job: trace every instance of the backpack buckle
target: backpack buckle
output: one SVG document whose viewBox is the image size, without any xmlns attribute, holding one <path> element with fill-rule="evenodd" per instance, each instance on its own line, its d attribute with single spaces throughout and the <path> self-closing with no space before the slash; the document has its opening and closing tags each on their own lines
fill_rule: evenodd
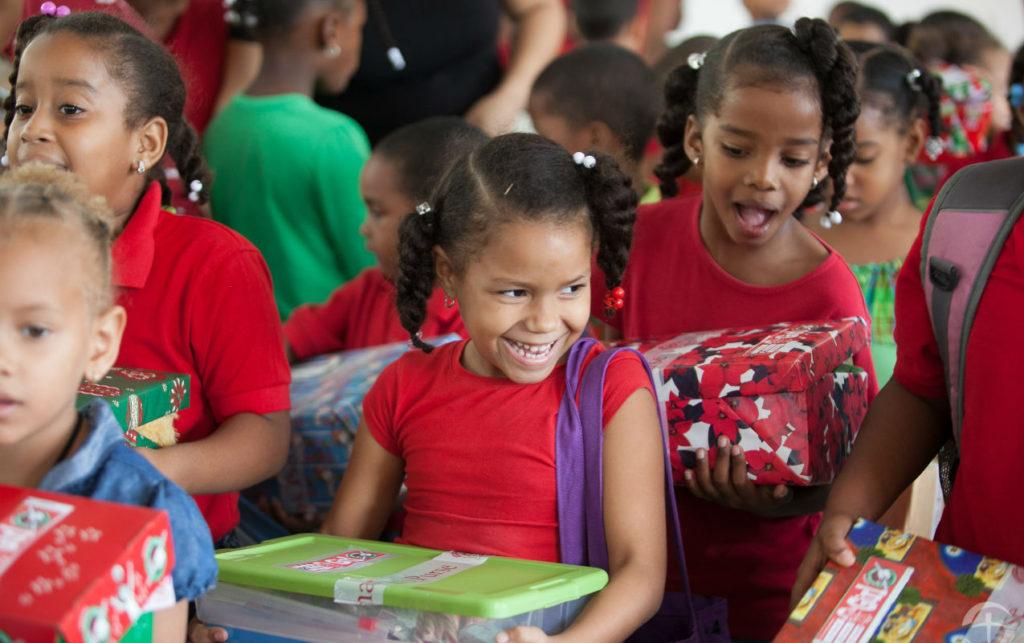
<svg viewBox="0 0 1024 643">
<path fill-rule="evenodd" d="M 948 292 L 953 290 L 959 281 L 960 275 L 956 266 L 947 261 L 937 257 L 929 257 L 929 279 L 935 287 Z"/>
</svg>

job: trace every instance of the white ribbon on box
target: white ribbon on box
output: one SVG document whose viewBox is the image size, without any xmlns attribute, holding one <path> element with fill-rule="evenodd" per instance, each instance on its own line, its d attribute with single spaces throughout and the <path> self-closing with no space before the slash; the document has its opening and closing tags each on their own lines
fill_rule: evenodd
<svg viewBox="0 0 1024 643">
<path fill-rule="evenodd" d="M 348 577 L 337 580 L 334 585 L 334 602 L 338 603 L 362 605 L 383 605 L 383 595 L 386 588 L 393 585 L 408 585 L 432 583 L 452 576 L 468 569 L 479 566 L 488 560 L 488 556 L 448 551 L 422 563 L 385 577 Z"/>
</svg>

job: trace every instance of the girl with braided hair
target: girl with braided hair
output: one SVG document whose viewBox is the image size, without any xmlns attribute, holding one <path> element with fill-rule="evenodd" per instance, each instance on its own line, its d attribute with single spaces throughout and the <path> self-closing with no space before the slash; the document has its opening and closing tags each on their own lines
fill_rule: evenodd
<svg viewBox="0 0 1024 643">
<path fill-rule="evenodd" d="M 628 258 L 637 199 L 630 180 L 609 156 L 598 153 L 573 155 L 549 140 L 533 134 L 511 134 L 495 138 L 455 163 L 430 200 L 404 219 L 401 228 L 397 303 L 402 323 L 418 348 L 384 370 L 367 396 L 351 460 L 323 529 L 350 537 L 378 538 L 404 478 L 408 491 L 402 542 L 420 546 L 551 561 L 559 561 L 555 451 L 556 417 L 566 385 L 566 357 L 588 323 L 591 261 L 594 251 L 611 287 L 617 286 Z M 571 627 L 573 641 L 621 641 L 651 617 L 662 599 L 666 566 L 663 451 L 653 391 L 640 358 L 633 353 L 613 357 L 604 380 L 604 522 L 610 565 L 610 583 L 590 601 Z M 418 336 L 436 282 L 459 308 L 469 339 L 433 348 Z M 497 642 L 547 640 L 538 628 L 519 627 L 497 634 Z M 588 364 L 602 349 L 598 346 L 585 355 Z"/>
<path fill-rule="evenodd" d="M 888 380 L 895 364 L 896 349 L 893 337 L 894 280 L 920 228 L 921 214 L 912 201 L 905 180 L 906 171 L 926 146 L 935 154 L 941 149 L 942 120 L 940 114 L 941 80 L 897 46 L 865 42 L 850 42 L 850 46 L 859 59 L 858 85 L 862 110 L 856 124 L 856 154 L 847 173 L 847 191 L 838 208 L 843 218 L 842 225 L 834 225 L 826 218 L 808 216 L 804 223 L 847 260 L 861 285 L 872 319 L 872 353 L 880 387 Z"/>
<path fill-rule="evenodd" d="M 827 210 L 834 210 L 844 197 L 846 171 L 853 157 L 858 109 L 855 58 L 823 20 L 801 19 L 793 30 L 775 25 L 760 25 L 728 34 L 703 56 L 695 55 L 671 73 L 665 87 L 666 105 L 657 129 L 666 153 L 656 171 L 665 197 L 676 195 L 676 179 L 697 163 L 702 170 L 702 194 L 673 198 L 640 209 L 629 265 L 623 278 L 624 306 L 607 325 L 628 339 L 660 339 L 686 332 L 868 315 L 857 281 L 841 257 L 795 219 L 801 208 L 824 198 L 827 179 L 834 185 Z M 804 550 L 808 547 L 827 489 L 759 486 L 750 482 L 742 449 L 725 441 L 716 445 L 718 458 L 711 469 L 705 450 L 697 452 L 697 468 L 678 480 L 677 506 L 688 552 L 702 552 L 687 562 L 693 592 L 727 597 L 732 636 L 770 640 L 788 616 L 789 591 Z M 856 353 L 854 363 L 870 372 L 870 395 L 877 391 L 869 348 Z M 604 309 L 604 286 L 596 279 L 591 313 L 598 318 Z M 669 432 L 670 449 L 682 444 Z"/>
<path fill-rule="evenodd" d="M 196 217 L 175 215 L 160 206 L 167 201 L 160 161 L 169 153 L 197 202 L 206 201 L 209 178 L 199 153 L 196 133 L 184 119 L 185 87 L 173 58 L 162 47 L 110 14 L 85 12 L 62 17 L 39 16 L 28 19 L 19 27 L 10 96 L 5 100 L 7 157 L 12 168 L 35 161 L 73 171 L 91 192 L 104 198 L 113 214 L 113 281 L 128 319 L 116 365 L 190 375 L 190 405 L 180 411 L 174 424 L 180 443 L 164 448 L 139 450 L 157 469 L 193 495 L 206 520 L 213 542 L 223 539 L 238 524 L 237 492 L 278 472 L 287 454 L 290 430 L 288 419 L 290 376 L 267 268 L 255 247 L 221 224 Z"/>
</svg>

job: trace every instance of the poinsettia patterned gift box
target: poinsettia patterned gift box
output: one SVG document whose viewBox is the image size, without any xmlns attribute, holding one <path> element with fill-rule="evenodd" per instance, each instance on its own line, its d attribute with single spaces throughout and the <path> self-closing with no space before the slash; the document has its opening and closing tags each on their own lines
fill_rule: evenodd
<svg viewBox="0 0 1024 643">
<path fill-rule="evenodd" d="M 858 520 L 847 539 L 855 547 L 857 563 L 849 568 L 842 568 L 831 563 L 822 571 L 796 607 L 775 639 L 776 643 L 815 641 L 834 643 L 891 643 L 932 642 L 955 643 L 1009 642 L 1024 640 L 1024 569 L 1002 561 L 920 538 L 864 520 Z"/>
<path fill-rule="evenodd" d="M 175 604 L 171 573 L 175 561 L 167 512 L 59 494 L 0 485 L 0 641 L 63 641 L 67 643 L 111 643 L 121 640 L 136 640 L 146 614 Z"/>
<path fill-rule="evenodd" d="M 853 355 L 869 344 L 869 329 L 864 319 L 851 319 L 778 324 L 768 327 L 689 333 L 658 344 L 639 345 L 656 375 L 659 401 L 664 405 L 668 426 L 674 478 L 681 483 L 685 469 L 696 467 L 695 450 L 716 445 L 720 435 L 744 449 L 750 479 L 759 484 L 813 485 L 831 482 L 844 462 L 867 408 L 867 373 L 848 364 Z M 716 449 L 709 449 L 709 463 L 714 464 Z"/>
<path fill-rule="evenodd" d="M 81 408 L 98 398 L 107 402 L 125 433 L 126 441 L 132 446 L 155 448 L 160 445 L 138 431 L 139 427 L 159 419 L 172 415 L 189 406 L 189 375 L 169 373 L 122 367 L 113 367 L 103 379 L 96 383 L 83 380 L 78 390 L 77 407 Z"/>
<path fill-rule="evenodd" d="M 288 459 L 284 468 L 275 478 L 259 486 L 253 495 L 263 495 L 277 498 L 286 512 L 312 520 L 317 513 L 329 509 L 341 477 L 347 467 L 355 433 L 362 416 L 362 401 L 382 370 L 411 348 L 408 341 L 325 355 L 297 365 L 292 369 L 291 400 L 292 441 Z M 436 346 L 458 339 L 458 335 L 446 335 L 429 341 Z"/>
</svg>

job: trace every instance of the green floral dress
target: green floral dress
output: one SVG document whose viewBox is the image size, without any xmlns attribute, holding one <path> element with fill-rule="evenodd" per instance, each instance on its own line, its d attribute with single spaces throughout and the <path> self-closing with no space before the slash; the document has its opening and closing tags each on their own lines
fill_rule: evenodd
<svg viewBox="0 0 1024 643">
<path fill-rule="evenodd" d="M 898 258 L 887 262 L 850 265 L 858 280 L 866 301 L 868 311 L 872 320 L 872 356 L 879 386 L 883 386 L 892 375 L 896 359 L 896 347 L 894 339 L 894 300 L 896 278 L 903 263 L 903 258 Z"/>
</svg>

